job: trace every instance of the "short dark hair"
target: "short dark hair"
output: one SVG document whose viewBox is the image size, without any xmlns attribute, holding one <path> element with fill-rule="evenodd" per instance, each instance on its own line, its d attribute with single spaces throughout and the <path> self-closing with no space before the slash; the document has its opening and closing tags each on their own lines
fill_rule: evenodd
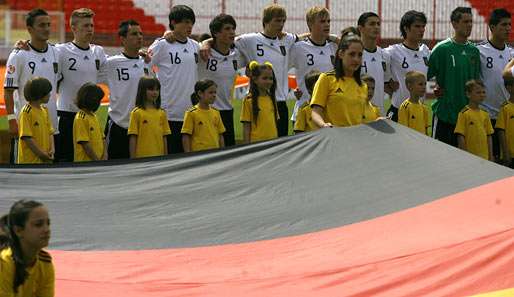
<svg viewBox="0 0 514 297">
<path fill-rule="evenodd" d="M 467 93 L 472 91 L 475 87 L 479 86 L 483 88 L 485 88 L 485 87 L 484 83 L 480 80 L 476 79 L 474 79 L 467 81 L 465 84 L 465 92 Z"/>
<path fill-rule="evenodd" d="M 234 30 L 236 27 L 236 22 L 233 16 L 225 14 L 222 13 L 214 17 L 211 21 L 209 25 L 209 29 L 212 37 L 215 38 L 215 34 L 219 33 L 222 29 L 225 24 L 229 24 L 234 26 Z"/>
<path fill-rule="evenodd" d="M 123 37 L 127 37 L 128 31 L 130 26 L 139 26 L 140 24 L 136 21 L 132 19 L 127 19 L 129 20 L 124 20 L 119 23 L 119 25 L 118 36 Z"/>
<path fill-rule="evenodd" d="M 462 17 L 463 14 L 471 14 L 472 16 L 472 9 L 469 7 L 456 7 L 452 12 L 450 18 L 451 22 L 459 22 Z"/>
<path fill-rule="evenodd" d="M 100 105 L 101 101 L 105 94 L 101 88 L 94 83 L 88 82 L 81 86 L 77 93 L 76 102 L 78 109 L 84 109 L 88 111 L 95 112 L 97 111 Z"/>
<path fill-rule="evenodd" d="M 172 20 L 173 21 L 177 23 L 181 22 L 185 20 L 191 20 L 194 25 L 196 19 L 195 16 L 193 9 L 188 6 L 184 5 L 176 5 L 171 8 L 168 18 L 169 18 L 169 23 L 170 29 L 174 29 L 172 24 Z"/>
<path fill-rule="evenodd" d="M 312 93 L 315 85 L 318 80 L 320 75 L 321 75 L 321 72 L 314 70 L 306 74 L 304 81 L 305 80 L 306 89 L 311 93 Z"/>
<path fill-rule="evenodd" d="M 45 10 L 38 8 L 31 10 L 26 16 L 26 26 L 31 27 L 34 25 L 35 21 L 38 16 L 48 16 L 48 14 Z"/>
<path fill-rule="evenodd" d="M 410 10 L 405 13 L 402 17 L 400 23 L 400 31 L 403 38 L 406 38 L 406 32 L 405 28 L 410 28 L 413 23 L 417 21 L 422 22 L 420 23 L 426 24 L 427 20 L 426 15 L 422 12 L 417 11 L 413 10 Z"/>
<path fill-rule="evenodd" d="M 35 77 L 26 82 L 24 89 L 24 96 L 26 101 L 30 102 L 37 101 L 41 100 L 44 96 L 48 95 L 52 90 L 52 86 L 49 80 L 43 77 Z"/>
<path fill-rule="evenodd" d="M 499 8 L 493 10 L 490 15 L 488 24 L 489 26 L 493 26 L 498 25 L 501 21 L 502 19 L 507 18 L 510 20 L 511 19 L 511 15 L 509 11 L 504 8 Z"/>
<path fill-rule="evenodd" d="M 357 24 L 360 26 L 365 26 L 366 23 L 368 18 L 372 17 L 376 17 L 380 19 L 379 15 L 373 12 L 365 12 L 359 16 Z"/>
</svg>

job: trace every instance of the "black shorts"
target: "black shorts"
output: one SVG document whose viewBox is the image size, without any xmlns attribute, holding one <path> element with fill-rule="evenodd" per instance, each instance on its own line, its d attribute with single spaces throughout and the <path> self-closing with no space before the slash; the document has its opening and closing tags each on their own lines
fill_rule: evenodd
<svg viewBox="0 0 514 297">
<path fill-rule="evenodd" d="M 277 129 L 278 135 L 279 137 L 288 135 L 289 129 L 288 125 L 289 123 L 289 116 L 288 109 L 286 101 L 277 101 L 277 106 L 279 117 L 278 121 L 277 122 Z"/>
<path fill-rule="evenodd" d="M 398 122 L 398 108 L 397 108 L 392 105 L 391 105 L 386 114 L 386 116 L 391 118 L 394 122 Z"/>
<path fill-rule="evenodd" d="M 74 158 L 73 130 L 73 124 L 76 113 L 63 111 L 58 111 L 58 127 L 59 133 L 56 139 L 55 148 L 55 160 L 59 162 L 73 162 Z"/>
<path fill-rule="evenodd" d="M 16 164 L 17 162 L 17 153 L 19 140 L 18 139 L 13 137 L 10 142 L 10 153 L 9 160 L 10 164 Z"/>
<path fill-rule="evenodd" d="M 499 136 L 498 131 L 502 129 L 499 129 L 495 128 L 496 124 L 496 119 L 491 119 L 491 123 L 493 128 L 494 128 L 494 133 L 490 136 L 492 136 L 493 150 L 493 155 L 495 159 L 496 160 L 500 160 L 501 154 Z"/>
<path fill-rule="evenodd" d="M 226 130 L 224 134 L 223 133 L 224 143 L 226 147 L 235 145 L 235 136 L 234 127 L 233 110 L 220 110 L 220 115 L 224 126 Z"/>
<path fill-rule="evenodd" d="M 439 120 L 435 114 L 433 117 L 433 130 L 432 134 L 434 138 L 445 143 L 453 146 L 456 147 L 458 146 L 456 133 L 454 133 L 455 129 L 455 125 Z"/>
<path fill-rule="evenodd" d="M 126 159 L 130 158 L 129 147 L 129 138 L 127 134 L 128 130 L 118 125 L 108 116 L 105 128 L 106 144 L 107 145 L 108 157 L 109 160 L 114 159 Z"/>
<path fill-rule="evenodd" d="M 168 121 L 171 132 L 171 134 L 167 136 L 167 140 L 168 154 L 184 153 L 182 142 L 182 136 L 181 131 L 183 123 L 182 121 Z"/>
</svg>

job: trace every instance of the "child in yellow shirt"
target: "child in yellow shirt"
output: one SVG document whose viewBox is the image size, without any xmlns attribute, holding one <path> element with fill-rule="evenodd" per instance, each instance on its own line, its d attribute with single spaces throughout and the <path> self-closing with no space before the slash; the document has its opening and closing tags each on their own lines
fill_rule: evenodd
<svg viewBox="0 0 514 297">
<path fill-rule="evenodd" d="M 512 158 L 514 155 L 514 78 L 504 78 L 504 85 L 510 96 L 509 100 L 504 103 L 500 110 L 496 123 L 496 127 L 499 131 L 498 135 L 500 142 L 502 154 L 502 160 L 503 164 L 510 167 L 514 169 L 514 162 Z"/>
<path fill-rule="evenodd" d="M 277 126 L 278 115 L 276 103 L 275 92 L 277 85 L 273 69 L 271 64 L 267 63 L 259 65 L 256 61 L 252 61 L 249 65 L 250 83 L 250 88 L 248 96 L 243 101 L 240 120 L 243 124 L 243 143 L 247 144 L 255 142 L 273 139 L 278 137 Z"/>
<path fill-rule="evenodd" d="M 167 155 L 167 140 L 166 136 L 171 134 L 170 128 L 168 123 L 167 116 L 164 110 L 160 108 L 161 103 L 160 92 L 161 86 L 158 79 L 150 76 L 142 76 L 139 81 L 135 107 L 130 116 L 128 133 L 129 137 L 129 149 L 131 158 L 138 158 Z"/>
<path fill-rule="evenodd" d="M 362 123 L 369 123 L 377 120 L 380 116 L 380 108 L 372 104 L 371 99 L 373 98 L 375 87 L 375 82 L 374 78 L 368 75 L 362 75 L 361 78 L 364 83 L 366 83 L 368 92 L 364 106 L 364 110 Z"/>
<path fill-rule="evenodd" d="M 77 106 L 80 110 L 76 115 L 74 120 L 73 127 L 74 158 L 74 162 L 79 162 L 99 160 L 106 160 L 107 156 L 105 140 L 104 134 L 100 127 L 98 119 L 95 113 L 99 107 L 104 94 L 103 90 L 95 84 L 88 82 L 81 87 L 78 91 L 76 101 Z"/>
<path fill-rule="evenodd" d="M 312 114 L 311 116 L 312 111 L 310 105 L 310 100 L 303 103 L 299 109 L 298 108 L 298 113 L 296 119 L 294 123 L 294 132 L 297 133 L 313 131 L 320 128 L 312 121 Z M 310 96 L 312 97 L 312 93 L 315 85 L 318 79 L 322 72 L 316 71 L 310 71 L 305 77 L 305 84 Z"/>
<path fill-rule="evenodd" d="M 486 94 L 483 82 L 476 80 L 471 80 L 466 83 L 465 88 L 466 95 L 469 99 L 469 104 L 459 113 L 456 126 L 454 133 L 457 134 L 457 138 L 459 147 L 460 148 L 485 159 L 493 160 L 492 139 L 492 135 L 494 132 L 488 113 L 480 108 L 479 105 L 484 101 Z"/>
<path fill-rule="evenodd" d="M 421 102 L 421 100 L 424 96 L 426 92 L 426 78 L 424 74 L 418 71 L 408 71 L 405 80 L 406 86 L 411 96 L 403 102 L 398 110 L 398 123 L 418 131 L 419 132 L 428 135 L 429 121 L 429 112 L 428 107 Z"/>
<path fill-rule="evenodd" d="M 52 86 L 50 82 L 46 78 L 40 77 L 34 77 L 25 84 L 24 91 L 24 95 L 28 103 L 23 107 L 19 117 L 19 146 L 17 158 L 19 164 L 51 163 L 54 158 L 54 139 L 53 135 L 54 131 L 46 107 L 42 105 L 48 103 Z"/>
<path fill-rule="evenodd" d="M 211 80 L 206 79 L 198 81 L 195 85 L 195 91 L 191 96 L 193 107 L 186 111 L 181 132 L 182 134 L 182 143 L 185 152 L 198 151 L 224 147 L 224 141 L 223 134 L 225 130 L 219 111 L 211 107 L 216 99 L 217 85 Z"/>
</svg>

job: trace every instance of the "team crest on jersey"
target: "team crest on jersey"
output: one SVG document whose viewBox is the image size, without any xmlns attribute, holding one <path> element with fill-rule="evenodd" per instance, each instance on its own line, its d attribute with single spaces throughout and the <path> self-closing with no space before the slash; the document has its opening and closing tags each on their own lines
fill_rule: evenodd
<svg viewBox="0 0 514 297">
<path fill-rule="evenodd" d="M 95 64 L 97 71 L 100 69 L 100 60 L 99 59 L 95 59 Z"/>
<path fill-rule="evenodd" d="M 386 70 L 386 62 L 382 61 L 381 63 L 384 73 Z"/>
<path fill-rule="evenodd" d="M 7 70 L 8 74 L 12 74 L 15 73 L 16 69 L 14 65 L 9 65 L 7 68 Z"/>
<path fill-rule="evenodd" d="M 280 48 L 280 50 L 283 56 L 286 56 L 286 50 L 285 46 L 281 45 Z"/>
<path fill-rule="evenodd" d="M 232 62 L 234 70 L 236 70 L 237 72 L 238 67 L 237 60 L 233 60 Z"/>
<path fill-rule="evenodd" d="M 423 60 L 426 66 L 430 65 L 429 64 L 429 62 L 428 57 L 423 57 Z"/>
<path fill-rule="evenodd" d="M 59 73 L 58 72 L 58 64 L 59 63 L 55 62 L 53 64 L 53 69 L 55 74 Z"/>
</svg>

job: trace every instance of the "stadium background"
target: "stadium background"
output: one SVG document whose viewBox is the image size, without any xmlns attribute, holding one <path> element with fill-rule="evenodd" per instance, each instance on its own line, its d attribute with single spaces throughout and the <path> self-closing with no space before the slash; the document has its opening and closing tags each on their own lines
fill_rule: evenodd
<svg viewBox="0 0 514 297">
<path fill-rule="evenodd" d="M 133 18 L 140 23 L 145 35 L 145 46 L 149 46 L 155 38 L 161 36 L 163 31 L 168 27 L 168 14 L 170 5 L 184 4 L 194 8 L 197 20 L 192 34 L 198 35 L 209 32 L 208 25 L 211 19 L 219 13 L 231 14 L 237 19 L 237 33 L 253 32 L 261 30 L 261 13 L 263 8 L 270 3 L 277 3 L 286 7 L 288 15 L 285 31 L 300 33 L 308 31 L 305 20 L 305 12 L 308 8 L 316 5 L 329 7 L 331 14 L 331 31 L 336 34 L 348 26 L 355 26 L 359 15 L 366 11 L 372 11 L 381 15 L 382 27 L 379 43 L 382 47 L 400 41 L 399 23 L 402 15 L 405 11 L 413 9 L 422 11 L 427 15 L 428 21 L 425 34 L 425 43 L 431 47 L 439 40 L 449 37 L 452 31 L 449 21 L 451 11 L 458 6 L 473 6 L 474 27 L 471 37 L 474 42 L 488 38 L 487 17 L 492 9 L 503 7 L 514 13 L 514 1 L 508 0 L 474 0 L 470 1 L 458 0 L 305 0 L 301 1 L 291 0 L 259 1 L 224 0 L 195 1 L 153 0 L 0 0 L 0 75 L 3 83 L 6 60 L 16 40 L 29 38 L 25 28 L 24 14 L 37 6 L 46 9 L 52 16 L 52 33 L 51 42 L 61 42 L 70 41 L 72 37 L 68 22 L 69 16 L 73 10 L 82 7 L 89 7 L 95 11 L 95 37 L 93 42 L 104 46 L 107 53 L 116 53 L 120 46 L 117 34 L 117 24 L 124 19 Z M 7 123 L 3 114 L 3 89 L 0 89 L 0 162 L 5 162 L 8 151 Z M 106 108 L 103 108 L 99 113 L 101 120 L 105 121 Z M 239 103 L 235 100 L 235 110 L 238 111 Z M 240 132 L 236 130 L 236 135 L 240 137 Z"/>
</svg>

